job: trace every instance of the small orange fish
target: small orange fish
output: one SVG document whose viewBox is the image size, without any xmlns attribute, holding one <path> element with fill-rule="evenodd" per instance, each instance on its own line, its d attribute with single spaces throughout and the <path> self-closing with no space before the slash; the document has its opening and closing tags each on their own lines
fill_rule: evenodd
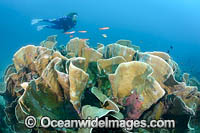
<svg viewBox="0 0 200 133">
<path fill-rule="evenodd" d="M 80 33 L 87 33 L 87 31 L 77 31 Z"/>
<path fill-rule="evenodd" d="M 102 34 L 103 37 L 106 38 L 107 38 L 107 35 L 106 34 Z"/>
<path fill-rule="evenodd" d="M 79 40 L 87 41 L 90 39 L 81 39 Z"/>
<path fill-rule="evenodd" d="M 101 27 L 103 28 L 99 28 L 99 30 L 107 30 L 111 28 L 109 27 Z"/>
<path fill-rule="evenodd" d="M 74 36 L 72 35 L 68 36 L 71 38 Z"/>
<path fill-rule="evenodd" d="M 75 32 L 76 31 L 72 31 L 70 32 L 66 32 L 63 34 L 74 34 Z"/>
</svg>

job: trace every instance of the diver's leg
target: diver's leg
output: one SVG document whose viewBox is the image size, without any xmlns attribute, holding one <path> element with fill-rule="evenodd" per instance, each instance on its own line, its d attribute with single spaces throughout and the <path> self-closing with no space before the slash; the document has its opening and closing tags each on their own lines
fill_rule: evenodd
<svg viewBox="0 0 200 133">
<path fill-rule="evenodd" d="M 43 21 L 43 19 L 32 19 L 31 24 L 33 25 Z"/>
<path fill-rule="evenodd" d="M 56 23 L 56 19 L 44 19 L 40 22 L 46 22 L 54 24 Z"/>
<path fill-rule="evenodd" d="M 37 31 L 43 30 L 44 28 L 48 28 L 50 26 L 46 25 L 41 25 L 37 26 Z"/>
<path fill-rule="evenodd" d="M 57 22 L 57 20 L 55 19 L 32 19 L 31 25 L 32 23 L 32 25 L 42 22 L 46 22 L 54 24 L 58 23 Z"/>
<path fill-rule="evenodd" d="M 58 25 L 41 25 L 37 27 L 38 32 L 39 31 L 45 28 L 52 29 L 61 29 L 63 28 Z"/>
<path fill-rule="evenodd" d="M 61 29 L 63 28 L 58 25 L 49 25 L 45 28 L 56 29 Z"/>
</svg>

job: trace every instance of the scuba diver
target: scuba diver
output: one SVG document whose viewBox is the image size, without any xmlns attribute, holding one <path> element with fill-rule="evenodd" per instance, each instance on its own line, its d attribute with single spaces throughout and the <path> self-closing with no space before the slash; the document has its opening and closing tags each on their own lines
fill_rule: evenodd
<svg viewBox="0 0 200 133">
<path fill-rule="evenodd" d="M 69 13 L 69 14 L 60 18 L 54 19 L 33 19 L 31 24 L 33 25 L 41 22 L 47 22 L 52 24 L 54 25 L 41 25 L 37 27 L 38 32 L 39 31 L 45 28 L 55 29 L 59 30 L 63 30 L 63 32 L 65 32 L 73 28 L 74 28 L 77 23 L 77 20 L 78 14 L 73 12 L 74 13 Z"/>
</svg>

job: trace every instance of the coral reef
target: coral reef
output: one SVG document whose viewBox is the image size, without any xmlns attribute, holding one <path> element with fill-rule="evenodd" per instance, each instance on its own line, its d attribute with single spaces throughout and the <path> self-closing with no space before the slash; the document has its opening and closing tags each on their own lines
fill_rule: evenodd
<svg viewBox="0 0 200 133">
<path fill-rule="evenodd" d="M 129 107 L 131 108 L 133 109 L 128 112 L 134 112 L 135 108 L 137 108 L 138 115 L 135 116 L 138 116 L 134 118 L 135 114 L 131 114 L 134 116 L 132 117 L 127 117 L 133 119 L 138 119 L 143 112 L 149 108 L 153 104 L 157 102 L 165 93 L 163 89 L 161 88 L 159 84 L 151 75 L 153 71 L 151 67 L 147 64 L 142 62 L 134 61 L 131 62 L 125 63 L 121 63 L 118 67 L 114 74 L 109 74 L 109 79 L 111 83 L 112 92 L 112 96 L 116 99 L 116 101 L 123 105 L 124 103 L 125 105 L 126 106 L 138 106 L 136 107 Z M 120 102 L 127 97 L 126 101 L 125 103 Z M 137 99 L 141 101 L 136 101 L 136 97 L 141 97 Z M 137 104 L 141 103 L 141 105 Z M 135 102 L 130 102 L 133 101 Z M 134 104 L 136 105 L 131 105 Z"/>
<path fill-rule="evenodd" d="M 132 48 L 137 51 L 138 50 L 140 50 L 140 47 L 132 44 L 132 41 L 128 40 L 119 40 L 115 43 L 125 46 Z"/>
<path fill-rule="evenodd" d="M 126 61 L 132 61 L 136 52 L 135 50 L 126 46 L 121 45 L 116 43 L 112 44 L 110 44 L 104 47 L 99 48 L 104 50 L 99 50 L 97 51 L 102 51 L 103 57 L 106 59 L 118 56 L 120 56 L 124 57 Z"/>
<path fill-rule="evenodd" d="M 6 102 L 2 105 L 0 105 L 0 132 L 28 132 L 32 133 L 37 132 L 43 133 L 48 132 L 78 132 L 82 133 L 97 132 L 109 132 L 110 129 L 114 132 L 127 132 L 123 129 L 75 128 L 50 128 L 44 129 L 40 128 L 40 124 L 38 124 L 32 129 L 25 128 L 24 119 L 29 115 L 34 116 L 38 121 L 45 116 L 58 120 L 86 119 L 89 117 L 93 119 L 97 117 L 102 120 L 106 118 L 114 120 L 124 119 L 129 120 L 144 119 L 148 121 L 156 119 L 174 119 L 177 123 L 177 128 L 173 129 L 144 129 L 140 128 L 131 130 L 134 132 L 180 132 L 181 126 L 181 132 L 197 127 L 200 111 L 200 93 L 198 89 L 200 84 L 194 77 L 190 78 L 189 74 L 181 74 L 177 63 L 166 53 L 158 51 L 150 52 L 141 52 L 139 47 L 134 45 L 128 40 L 120 40 L 115 43 L 107 45 L 99 44 L 97 48 L 91 48 L 85 40 L 77 38 L 70 39 L 66 46 L 60 46 L 56 48 L 57 43 L 55 35 L 48 37 L 46 41 L 41 42 L 40 46 L 28 45 L 19 49 L 13 56 L 13 64 L 8 66 L 4 75 L 4 83 L 0 83 L 0 94 Z M 1 128 L 1 126 L 5 126 L 5 130 Z"/>
<path fill-rule="evenodd" d="M 115 56 L 117 57 L 113 57 L 109 59 L 100 59 L 97 61 L 99 73 L 102 73 L 102 71 L 107 74 L 109 74 L 114 73 L 119 64 L 124 63 L 122 62 L 126 62 L 126 60 L 121 56 Z"/>
<path fill-rule="evenodd" d="M 54 49 L 56 47 L 57 43 L 56 38 L 57 40 L 57 35 L 51 35 L 53 36 L 48 36 L 46 40 L 43 41 L 39 44 L 43 47 L 45 47 L 50 49 Z"/>
</svg>

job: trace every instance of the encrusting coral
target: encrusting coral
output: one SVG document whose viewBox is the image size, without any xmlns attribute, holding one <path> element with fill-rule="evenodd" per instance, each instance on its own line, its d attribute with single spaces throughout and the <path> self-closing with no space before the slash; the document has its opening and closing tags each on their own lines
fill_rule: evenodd
<svg viewBox="0 0 200 133">
<path fill-rule="evenodd" d="M 21 48 L 13 55 L 13 64 L 8 67 L 4 75 L 4 81 L 5 85 L 1 85 L 0 95 L 4 97 L 6 105 L 5 110 L 7 125 L 9 125 L 14 132 L 80 132 L 88 133 L 91 132 L 101 132 L 105 129 L 94 129 L 90 128 L 82 129 L 72 128 L 74 129 L 58 128 L 45 129 L 39 128 L 41 124 L 37 124 L 33 129 L 29 129 L 24 126 L 24 119 L 29 115 L 34 116 L 38 121 L 44 116 L 48 116 L 52 119 L 72 120 L 73 119 L 86 119 L 90 116 L 92 118 L 99 117 L 99 119 L 105 118 L 118 120 L 123 119 L 129 120 L 144 119 L 148 121 L 155 119 L 157 120 L 171 118 L 178 122 L 185 121 L 185 124 L 182 125 L 183 129 L 193 126 L 190 121 L 196 118 L 196 114 L 200 113 L 200 93 L 197 87 L 199 87 L 199 82 L 195 79 L 186 74 L 181 74 L 177 63 L 166 53 L 157 51 L 151 52 L 141 52 L 139 47 L 134 45 L 128 40 L 120 40 L 115 43 L 107 45 L 99 44 L 97 48 L 90 48 L 85 40 L 77 38 L 71 39 L 66 46 L 56 48 L 57 43 L 56 36 L 49 36 L 46 41 L 41 42 L 41 46 L 28 45 Z M 131 131 L 150 132 L 154 129 L 144 129 L 139 128 Z M 118 132 L 125 132 L 125 129 L 117 129 Z M 157 131 L 161 131 L 163 129 L 155 129 Z M 184 116 L 181 120 L 179 116 Z"/>
</svg>

